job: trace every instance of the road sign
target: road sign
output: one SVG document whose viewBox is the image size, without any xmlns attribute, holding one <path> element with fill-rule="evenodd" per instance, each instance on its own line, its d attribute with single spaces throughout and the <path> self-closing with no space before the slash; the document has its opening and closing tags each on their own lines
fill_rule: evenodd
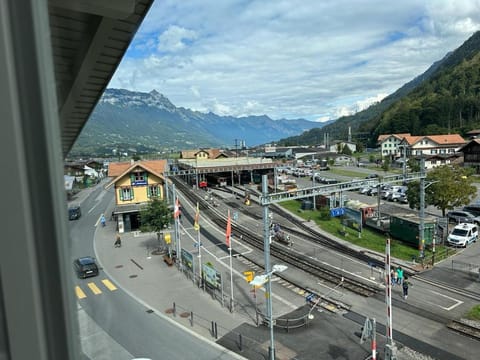
<svg viewBox="0 0 480 360">
<path fill-rule="evenodd" d="M 243 273 L 245 277 L 245 279 L 249 284 L 252 281 L 255 275 L 255 272 L 253 271 L 244 271 Z"/>
</svg>

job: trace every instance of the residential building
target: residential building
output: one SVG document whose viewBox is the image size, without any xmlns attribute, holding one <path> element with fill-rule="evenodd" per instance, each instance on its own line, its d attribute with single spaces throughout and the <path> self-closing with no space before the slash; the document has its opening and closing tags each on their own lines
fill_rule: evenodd
<svg viewBox="0 0 480 360">
<path fill-rule="evenodd" d="M 164 199 L 165 195 L 165 179 L 163 174 L 167 169 L 167 160 L 152 160 L 145 161 L 114 163 L 109 163 L 108 176 L 114 178 L 104 187 L 107 189 L 114 188 L 115 196 L 115 207 L 111 217 L 116 218 L 119 233 L 128 232 L 136 229 L 140 226 L 139 219 L 139 214 L 142 208 L 153 198 Z"/>
<path fill-rule="evenodd" d="M 377 142 L 379 143 L 381 149 L 381 153 L 382 157 L 390 156 L 393 159 L 399 157 L 401 153 L 400 150 L 399 145 L 402 141 L 405 136 L 411 136 L 410 133 L 401 133 L 397 134 L 385 134 L 379 135 Z"/>
<path fill-rule="evenodd" d="M 464 167 L 473 167 L 478 175 L 480 172 L 480 139 L 473 139 L 463 146 L 460 150 L 463 154 L 464 160 Z"/>
<path fill-rule="evenodd" d="M 465 145 L 465 140 L 459 134 L 437 135 L 431 135 L 413 136 L 408 133 L 396 134 L 380 135 L 378 140 L 381 145 L 382 157 L 388 157 L 393 161 L 401 159 L 405 156 L 407 158 L 417 158 L 424 157 L 425 161 L 425 168 L 430 168 L 446 164 L 457 163 L 462 155 L 457 153 L 461 147 Z"/>
</svg>

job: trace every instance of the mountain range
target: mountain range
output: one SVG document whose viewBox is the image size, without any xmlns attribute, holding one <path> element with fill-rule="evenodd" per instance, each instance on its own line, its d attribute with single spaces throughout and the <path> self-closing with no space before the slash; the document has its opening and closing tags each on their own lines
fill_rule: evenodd
<svg viewBox="0 0 480 360">
<path fill-rule="evenodd" d="M 70 155 L 111 155 L 115 150 L 130 153 L 143 153 L 166 152 L 205 147 L 222 147 L 231 148 L 275 142 L 279 145 L 311 145 L 321 143 L 326 133 L 330 140 L 347 139 L 349 127 L 352 131 L 353 141 L 369 146 L 375 146 L 379 133 L 409 133 L 417 135 L 459 133 L 465 136 L 468 131 L 480 127 L 480 32 L 476 32 L 458 48 L 430 66 L 428 70 L 404 85 L 381 101 L 355 114 L 324 123 L 313 122 L 303 119 L 285 120 L 274 120 L 265 115 L 244 117 L 220 116 L 213 113 L 203 113 L 175 106 L 166 97 L 154 90 L 149 93 L 136 92 L 122 89 L 107 89 L 100 100 L 72 150 Z"/>
<path fill-rule="evenodd" d="M 155 90 L 149 93 L 137 92 L 121 89 L 106 89 L 71 151 L 69 156 L 82 155 L 110 155 L 116 151 L 131 153 L 148 153 L 165 152 L 206 147 L 224 147 L 231 148 L 269 143 L 283 137 L 296 135 L 308 130 L 328 124 L 309 121 L 304 119 L 284 119 L 274 120 L 265 115 L 244 117 L 220 116 L 213 113 L 203 113 L 175 106 L 169 99 Z"/>
</svg>

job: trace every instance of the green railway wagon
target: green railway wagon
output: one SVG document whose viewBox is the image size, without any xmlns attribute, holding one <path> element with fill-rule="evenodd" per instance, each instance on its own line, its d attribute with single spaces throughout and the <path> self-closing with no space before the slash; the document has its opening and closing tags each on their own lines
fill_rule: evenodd
<svg viewBox="0 0 480 360">
<path fill-rule="evenodd" d="M 419 230 L 420 228 L 420 218 L 415 215 L 406 215 L 405 214 L 396 216 L 392 215 L 390 217 L 390 233 L 392 237 L 416 248 L 420 248 Z M 433 242 L 435 231 L 435 218 L 429 216 L 424 218 L 424 234 L 425 246 L 431 245 Z"/>
</svg>

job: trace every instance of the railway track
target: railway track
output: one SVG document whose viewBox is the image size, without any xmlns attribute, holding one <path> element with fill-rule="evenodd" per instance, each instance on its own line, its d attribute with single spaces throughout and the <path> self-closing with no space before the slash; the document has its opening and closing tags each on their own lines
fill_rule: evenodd
<svg viewBox="0 0 480 360">
<path fill-rule="evenodd" d="M 453 320 L 447 326 L 447 327 L 464 335 L 468 336 L 477 340 L 480 340 L 480 328 L 476 326 L 471 325 L 461 321 Z"/>
<path fill-rule="evenodd" d="M 313 275 L 324 281 L 337 285 L 343 280 L 344 288 L 363 296 L 373 296 L 381 290 L 360 282 L 347 276 L 343 276 L 336 271 L 297 253 L 297 255 L 288 248 L 272 242 L 271 247 L 271 254 L 282 261 Z M 383 266 L 383 262 L 337 243 L 307 226 L 280 207 L 273 205 L 269 210 L 275 212 L 281 218 L 285 218 L 299 228 L 288 227 L 288 233 L 305 238 L 326 247 L 349 255 L 357 259 Z M 175 180 L 177 187 L 192 203 L 199 202 L 201 210 L 218 226 L 224 228 L 227 220 L 218 215 L 205 200 L 201 198 L 182 182 Z M 463 335 L 480 340 L 480 328 L 456 320 L 444 319 L 443 323 L 449 328 Z M 242 240 L 263 251 L 263 239 L 253 236 L 248 230 L 232 225 L 232 229 L 238 234 L 242 235 Z M 249 208 L 243 207 L 236 202 L 230 202 L 229 206 L 237 208 L 252 218 L 259 220 L 264 219 L 261 215 Z M 294 285 L 310 293 L 316 292 L 290 281 Z M 332 303 L 334 307 L 348 309 L 347 305 Z M 418 316 L 425 316 L 425 309 L 418 309 Z M 461 291 L 462 295 L 477 298 L 478 294 L 465 294 Z M 438 320 L 438 314 L 432 314 L 431 319 Z M 433 281 L 419 278 L 421 281 L 434 283 Z M 261 267 L 262 266 L 251 259 L 247 259 Z"/>
<path fill-rule="evenodd" d="M 375 295 L 380 291 L 379 287 L 363 283 L 354 278 L 344 274 L 340 274 L 335 270 L 313 259 L 308 258 L 300 254 L 293 252 L 290 248 L 286 248 L 281 245 L 273 243 L 271 246 L 271 255 L 290 265 L 309 273 L 326 282 L 336 285 L 342 283 L 344 288 L 349 290 L 355 293 L 366 297 Z M 226 219 L 220 215 L 209 206 L 204 199 L 192 191 L 192 189 L 177 179 L 172 179 L 177 187 L 189 201 L 194 204 L 198 202 L 203 214 L 209 217 L 211 221 L 221 228 L 225 228 L 226 224 Z M 264 245 L 262 237 L 250 232 L 252 231 L 232 223 L 232 230 L 238 236 L 242 238 L 242 241 L 262 251 Z"/>
<path fill-rule="evenodd" d="M 288 220 L 292 227 L 282 227 L 286 232 L 322 246 L 336 251 L 377 267 L 384 267 L 384 262 L 365 253 L 356 250 L 335 241 L 305 224 L 305 221 L 299 219 L 293 216 L 287 211 L 276 205 L 270 206 L 270 211 L 278 215 L 278 217 Z M 261 215 L 254 211 L 249 209 L 243 209 L 241 210 L 256 219 L 262 219 Z M 257 191 L 248 190 L 254 192 L 258 197 L 261 194 Z M 237 208 L 241 207 L 237 204 L 235 204 Z M 295 229 L 294 227 L 298 228 L 299 230 Z"/>
</svg>

